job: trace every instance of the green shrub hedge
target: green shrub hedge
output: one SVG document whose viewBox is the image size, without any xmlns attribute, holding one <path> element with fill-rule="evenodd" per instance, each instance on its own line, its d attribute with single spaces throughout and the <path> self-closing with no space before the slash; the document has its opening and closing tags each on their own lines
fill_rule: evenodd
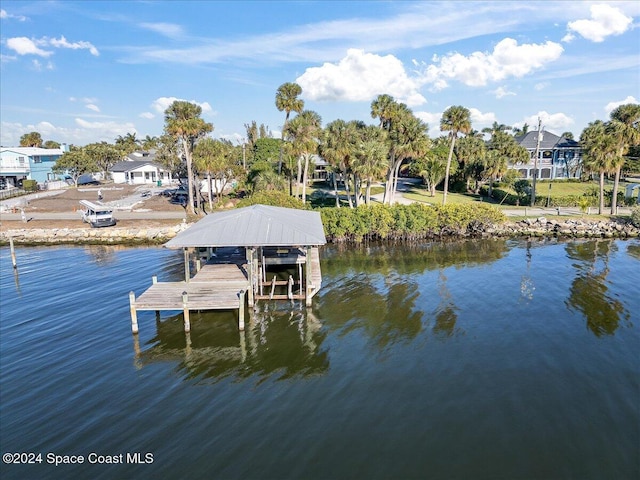
<svg viewBox="0 0 640 480">
<path fill-rule="evenodd" d="M 335 242 L 373 240 L 415 240 L 455 234 L 472 234 L 480 231 L 486 226 L 502 222 L 507 219 L 501 211 L 490 205 L 480 203 L 456 204 L 433 207 L 418 203 L 407 205 L 395 205 L 391 206 L 378 204 L 361 206 L 357 208 L 324 208 L 320 209 L 326 236 L 329 241 Z"/>
<path fill-rule="evenodd" d="M 23 186 L 23 190 L 27 191 L 28 192 L 34 192 L 38 190 L 37 180 L 28 179 L 24 179 L 22 184 Z"/>
<path fill-rule="evenodd" d="M 639 228 L 640 228 L 640 206 L 636 206 L 632 208 L 631 213 L 631 221 L 633 225 Z"/>
</svg>

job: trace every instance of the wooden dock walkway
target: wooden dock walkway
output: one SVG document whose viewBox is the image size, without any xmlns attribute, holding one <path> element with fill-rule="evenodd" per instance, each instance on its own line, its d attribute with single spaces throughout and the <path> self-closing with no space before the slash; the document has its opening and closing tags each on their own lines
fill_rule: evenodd
<svg viewBox="0 0 640 480">
<path fill-rule="evenodd" d="M 135 334 L 138 329 L 136 312 L 142 310 L 153 310 L 158 312 L 165 310 L 183 310 L 185 318 L 185 331 L 190 331 L 189 310 L 239 309 L 239 328 L 244 330 L 244 314 L 245 294 L 250 286 L 245 265 L 234 263 L 206 263 L 200 270 L 189 282 L 184 281 L 176 282 L 157 282 L 157 278 L 153 277 L 152 285 L 137 298 L 130 291 L 130 306 L 132 321 L 132 329 Z"/>
</svg>

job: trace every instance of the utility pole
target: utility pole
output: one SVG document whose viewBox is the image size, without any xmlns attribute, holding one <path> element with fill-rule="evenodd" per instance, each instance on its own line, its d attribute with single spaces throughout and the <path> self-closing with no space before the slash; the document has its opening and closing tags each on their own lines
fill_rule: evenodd
<svg viewBox="0 0 640 480">
<path fill-rule="evenodd" d="M 541 120 L 542 119 L 538 118 L 538 127 L 537 142 L 534 157 L 534 166 L 532 187 L 531 194 L 531 207 L 535 207 L 536 185 L 536 181 L 538 169 L 538 159 L 539 155 L 540 145 L 543 135 L 541 128 Z"/>
</svg>

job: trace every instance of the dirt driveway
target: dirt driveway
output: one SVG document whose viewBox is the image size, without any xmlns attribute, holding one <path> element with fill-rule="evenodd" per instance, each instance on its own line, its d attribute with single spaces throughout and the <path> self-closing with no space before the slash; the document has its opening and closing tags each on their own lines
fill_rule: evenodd
<svg viewBox="0 0 640 480">
<path fill-rule="evenodd" d="M 0 230 L 28 228 L 91 228 L 88 224 L 82 222 L 80 218 L 80 200 L 98 201 L 98 189 L 102 195 L 102 202 L 113 206 L 117 209 L 114 217 L 118 218 L 118 211 L 138 213 L 142 218 L 118 220 L 118 227 L 133 228 L 143 228 L 173 225 L 182 221 L 174 217 L 184 214 L 184 209 L 181 205 L 171 204 L 170 197 L 159 195 L 163 188 L 150 188 L 146 186 L 139 186 L 112 184 L 69 188 L 54 196 L 44 196 L 40 198 L 35 198 L 31 195 L 20 203 L 20 207 L 3 213 L 0 219 Z M 145 218 L 144 212 L 169 212 L 173 218 Z M 22 222 L 20 216 L 22 208 L 28 221 Z M 151 192 L 149 196 L 143 195 L 145 191 Z M 157 217 L 161 215 L 147 215 Z M 67 218 L 55 218 L 62 216 Z"/>
</svg>

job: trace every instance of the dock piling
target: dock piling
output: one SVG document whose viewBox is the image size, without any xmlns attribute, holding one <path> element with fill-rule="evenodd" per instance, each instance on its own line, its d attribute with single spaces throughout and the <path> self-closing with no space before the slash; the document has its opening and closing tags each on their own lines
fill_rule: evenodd
<svg viewBox="0 0 640 480">
<path fill-rule="evenodd" d="M 137 319 L 137 313 L 135 305 L 135 293 L 131 290 L 129 294 L 130 306 L 131 322 L 132 334 L 138 334 L 139 330 Z"/>
<path fill-rule="evenodd" d="M 184 328 L 186 333 L 190 332 L 190 322 L 188 304 L 187 306 L 188 300 L 188 295 L 186 291 L 183 291 L 182 294 L 183 309 L 184 321 Z"/>
<path fill-rule="evenodd" d="M 245 327 L 245 320 L 244 322 L 245 312 L 244 308 L 245 306 L 245 297 L 246 291 L 242 289 L 239 293 L 239 329 L 240 331 L 244 331 Z"/>
<path fill-rule="evenodd" d="M 14 245 L 13 238 L 12 236 L 9 236 L 10 250 L 13 268 L 17 270 L 17 264 Z"/>
</svg>

